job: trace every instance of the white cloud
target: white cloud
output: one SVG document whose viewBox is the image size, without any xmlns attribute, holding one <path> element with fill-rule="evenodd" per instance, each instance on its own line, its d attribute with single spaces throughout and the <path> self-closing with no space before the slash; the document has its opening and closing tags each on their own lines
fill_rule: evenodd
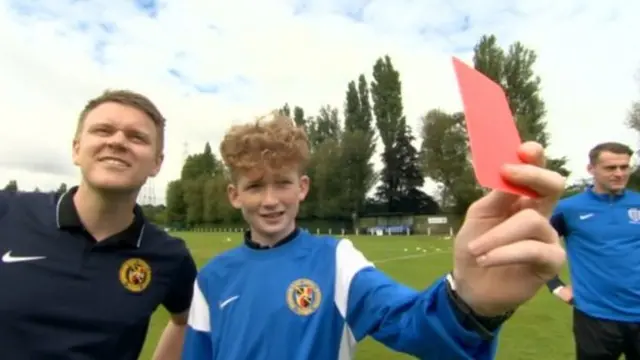
<svg viewBox="0 0 640 360">
<path fill-rule="evenodd" d="M 192 151 L 199 151 L 208 140 L 215 148 L 226 126 L 266 112 L 286 102 L 304 107 L 309 112 L 315 112 L 322 104 L 342 105 L 347 82 L 364 72 L 368 75 L 376 58 L 388 53 L 402 75 L 405 111 L 417 131 L 417 118 L 433 107 L 459 111 L 461 106 L 449 57 L 452 53 L 470 61 L 471 48 L 482 34 L 495 33 L 503 45 L 519 39 L 539 54 L 537 69 L 542 78 L 552 140 L 551 155 L 567 155 L 576 177 L 585 175 L 584 166 L 587 150 L 599 141 L 616 140 L 636 145 L 636 136 L 624 127 L 624 118 L 631 101 L 640 95 L 634 83 L 634 72 L 640 64 L 640 49 L 634 46 L 634 34 L 640 34 L 639 3 L 632 0 L 519 1 L 517 7 L 508 1 L 478 1 L 326 0 L 279 0 L 247 1 L 196 0 L 164 4 L 154 19 L 127 2 L 87 1 L 80 2 L 3 0 L 0 15 L 0 99 L 0 116 L 4 130 L 0 143 L 0 185 L 14 178 L 25 188 L 55 188 L 60 182 L 77 183 L 77 171 L 69 164 L 69 150 L 77 114 L 86 100 L 107 88 L 131 88 L 148 94 L 168 117 L 167 159 L 161 175 L 154 181 L 157 198 L 164 199 L 165 183 L 179 175 L 185 141 Z M 198 92 L 195 87 L 219 89 L 216 93 Z M 182 79 L 170 74 L 179 71 Z"/>
</svg>

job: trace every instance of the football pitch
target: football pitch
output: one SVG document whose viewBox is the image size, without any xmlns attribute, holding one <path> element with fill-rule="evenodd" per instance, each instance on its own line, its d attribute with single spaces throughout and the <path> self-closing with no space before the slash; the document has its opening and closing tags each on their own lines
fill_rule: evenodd
<svg viewBox="0 0 640 360">
<path fill-rule="evenodd" d="M 535 299 L 519 309 L 512 319 L 506 324 L 501 336 L 498 353 L 498 359 L 507 360 L 565 360 L 574 358 L 573 344 L 571 330 L 571 308 L 553 297 L 545 289 L 541 290 Z M 451 269 L 452 260 L 450 239 L 417 235 L 413 236 L 364 236 L 350 237 L 357 247 L 371 260 L 375 262 L 377 267 L 397 280 L 420 290 Z M 213 255 L 241 244 L 241 233 L 180 233 L 176 235 L 185 239 L 199 267 L 203 266 Z M 390 360 L 413 359 L 413 357 L 392 352 L 373 340 L 367 339 L 358 345 L 356 360 L 374 360 L 383 359 Z M 160 334 L 168 319 L 165 309 L 159 309 L 153 316 L 146 344 L 140 359 L 150 360 Z"/>
</svg>

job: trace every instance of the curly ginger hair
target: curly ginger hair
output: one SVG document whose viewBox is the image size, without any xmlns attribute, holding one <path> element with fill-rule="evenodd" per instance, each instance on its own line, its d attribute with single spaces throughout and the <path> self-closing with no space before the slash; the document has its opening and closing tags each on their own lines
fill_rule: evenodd
<svg viewBox="0 0 640 360">
<path fill-rule="evenodd" d="M 285 169 L 294 169 L 303 172 L 308 164 L 310 155 L 309 139 L 304 129 L 297 126 L 293 120 L 277 111 L 273 111 L 269 115 L 257 118 L 253 123 L 232 126 L 227 132 L 220 145 L 220 153 L 233 178 L 240 174 L 244 174 L 253 171 L 277 171 Z"/>
</svg>

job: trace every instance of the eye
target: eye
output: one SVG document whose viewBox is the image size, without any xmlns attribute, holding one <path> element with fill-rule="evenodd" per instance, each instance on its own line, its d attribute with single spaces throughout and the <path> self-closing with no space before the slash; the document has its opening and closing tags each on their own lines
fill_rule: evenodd
<svg viewBox="0 0 640 360">
<path fill-rule="evenodd" d="M 135 135 L 131 137 L 134 142 L 138 143 L 143 144 L 147 143 L 147 139 L 144 136 L 140 135 Z"/>
<path fill-rule="evenodd" d="M 109 135 L 110 133 L 110 131 L 108 129 L 104 128 L 97 128 L 96 130 L 95 128 L 93 132 L 98 135 Z"/>
</svg>

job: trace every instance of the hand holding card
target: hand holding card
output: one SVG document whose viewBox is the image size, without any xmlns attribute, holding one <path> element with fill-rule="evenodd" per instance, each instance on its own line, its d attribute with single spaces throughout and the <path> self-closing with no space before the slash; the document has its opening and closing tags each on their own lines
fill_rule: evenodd
<svg viewBox="0 0 640 360">
<path fill-rule="evenodd" d="M 472 162 L 476 179 L 481 186 L 510 193 L 532 197 L 539 197 L 536 193 L 528 189 L 516 186 L 505 181 L 501 174 L 502 167 L 506 164 L 524 164 L 517 153 L 521 140 L 504 92 L 500 86 L 481 73 L 454 57 L 453 62 L 464 106 L 464 110 L 472 157 Z"/>
</svg>

